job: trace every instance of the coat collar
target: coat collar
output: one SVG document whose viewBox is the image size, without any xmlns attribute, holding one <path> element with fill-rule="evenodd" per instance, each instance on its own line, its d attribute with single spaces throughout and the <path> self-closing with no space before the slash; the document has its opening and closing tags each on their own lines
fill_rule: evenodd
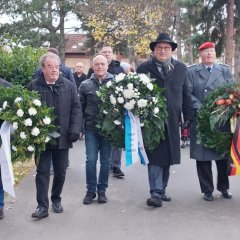
<svg viewBox="0 0 240 240">
<path fill-rule="evenodd" d="M 199 72 L 199 75 L 203 78 L 207 80 L 206 84 L 206 88 L 218 79 L 221 74 L 222 70 L 220 65 L 218 64 L 213 64 L 212 70 L 210 75 L 206 68 L 203 64 L 199 64 L 196 69 L 197 72 Z"/>
</svg>

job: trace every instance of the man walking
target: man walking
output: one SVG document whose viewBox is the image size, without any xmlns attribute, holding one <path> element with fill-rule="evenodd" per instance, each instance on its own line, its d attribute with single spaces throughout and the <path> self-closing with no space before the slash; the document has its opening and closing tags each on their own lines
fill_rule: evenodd
<svg viewBox="0 0 240 240">
<path fill-rule="evenodd" d="M 31 216 L 34 218 L 40 219 L 48 216 L 49 203 L 48 196 L 48 192 L 50 176 L 50 162 L 52 158 L 53 168 L 54 166 L 54 175 L 51 194 L 52 208 L 53 212 L 58 213 L 63 213 L 63 208 L 61 202 L 61 194 L 64 184 L 68 158 L 69 148 L 72 147 L 72 143 L 78 140 L 81 127 L 81 105 L 74 85 L 70 83 L 70 81 L 60 76 L 60 60 L 58 56 L 54 54 L 46 54 L 41 57 L 40 62 L 42 72 L 42 76 L 32 81 L 28 86 L 29 89 L 36 91 L 40 94 L 41 100 L 45 102 L 49 106 L 54 108 L 54 113 L 56 117 L 54 124 L 59 126 L 60 136 L 57 140 L 57 145 L 53 145 L 47 144 L 45 151 L 41 153 L 39 162 L 37 166 L 36 184 L 37 192 L 37 198 L 38 206 Z"/>
<path fill-rule="evenodd" d="M 166 97 L 166 101 L 168 116 L 165 128 L 165 140 L 161 140 L 161 141 L 155 150 L 146 153 L 149 159 L 148 172 L 151 197 L 147 201 L 147 206 L 162 207 L 162 201 L 171 201 L 170 196 L 166 195 L 166 190 L 170 174 L 170 167 L 171 165 L 180 163 L 180 145 L 179 122 L 179 116 L 182 110 L 184 118 L 184 129 L 189 127 L 193 117 L 193 113 L 191 97 L 187 75 L 187 69 L 184 64 L 172 58 L 172 52 L 177 48 L 177 44 L 173 41 L 167 33 L 160 33 L 156 40 L 150 43 L 149 47 L 153 52 L 153 58 L 141 64 L 137 69 L 137 73 L 144 73 L 151 76 L 150 78 L 155 79 L 156 84 L 160 87 L 165 89 L 164 96 Z"/>
<path fill-rule="evenodd" d="M 114 79 L 114 76 L 107 72 L 108 67 L 108 63 L 106 58 L 101 55 L 97 55 L 93 60 L 93 70 L 94 72 L 89 79 L 85 80 L 80 86 L 80 99 L 82 107 L 84 120 L 85 137 L 86 153 L 86 177 L 87 191 L 86 195 L 83 200 L 83 204 L 91 204 L 93 200 L 96 196 L 96 191 L 98 194 L 98 203 L 107 203 L 107 198 L 105 193 L 108 186 L 108 179 L 110 170 L 111 144 L 107 140 L 107 139 L 100 135 L 98 130 L 96 126 L 97 122 L 96 121 L 97 115 L 99 111 L 99 100 L 95 92 L 98 91 L 101 85 L 105 84 L 109 81 Z M 100 168 L 99 175 L 97 178 L 97 166 L 98 152 L 100 156 Z"/>
<path fill-rule="evenodd" d="M 201 107 L 209 93 L 213 91 L 218 87 L 233 81 L 232 75 L 228 66 L 224 64 L 216 64 L 215 61 L 216 59 L 215 44 L 211 42 L 204 42 L 199 48 L 199 53 L 202 63 L 188 67 L 188 77 L 190 81 L 191 90 L 194 110 L 196 116 L 198 111 Z M 212 195 L 214 188 L 213 181 L 213 177 L 211 168 L 212 164 L 212 160 L 215 160 L 217 167 L 218 176 L 217 179 L 217 189 L 221 192 L 223 197 L 229 200 L 232 196 L 228 189 L 229 189 L 229 181 L 227 173 L 227 156 L 221 156 L 214 151 L 204 147 L 200 144 L 197 144 L 197 140 L 196 117 L 190 129 L 190 157 L 197 160 L 196 161 L 197 172 L 199 180 L 202 193 L 204 193 L 204 200 L 209 201 L 213 201 L 213 195 Z"/>
</svg>

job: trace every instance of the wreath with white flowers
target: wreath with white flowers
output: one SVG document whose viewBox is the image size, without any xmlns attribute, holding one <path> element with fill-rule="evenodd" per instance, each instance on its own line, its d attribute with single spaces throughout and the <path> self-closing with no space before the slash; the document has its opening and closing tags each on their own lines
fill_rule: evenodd
<svg viewBox="0 0 240 240">
<path fill-rule="evenodd" d="M 232 134 L 235 130 L 237 121 L 240 119 L 240 85 L 236 83 L 233 83 L 220 87 L 213 92 L 209 94 L 201 108 L 198 114 L 197 121 L 198 137 L 198 141 L 206 147 L 212 149 L 216 151 L 220 154 L 225 155 L 229 153 L 232 138 Z"/>
<path fill-rule="evenodd" d="M 131 111 L 135 115 L 139 116 L 141 125 L 144 146 L 146 150 L 154 150 L 159 143 L 161 139 L 164 139 L 164 125 L 167 117 L 166 100 L 162 94 L 164 89 L 158 87 L 154 81 L 144 74 L 128 73 L 127 75 L 122 73 L 116 76 L 114 81 L 110 81 L 105 85 L 101 87 L 97 94 L 100 100 L 100 111 L 98 115 L 98 122 L 97 126 L 103 136 L 105 136 L 114 147 L 125 148 L 124 140 L 125 116 L 127 110 Z"/>
<path fill-rule="evenodd" d="M 39 96 L 37 92 L 27 90 L 22 87 L 16 86 L 6 88 L 1 86 L 0 89 L 0 120 L 5 121 L 12 123 L 12 127 L 14 131 L 13 135 L 11 137 L 12 161 L 24 161 L 30 159 L 35 154 L 35 160 L 38 161 L 40 156 L 40 153 L 46 149 L 46 143 L 50 143 L 54 144 L 54 138 L 59 137 L 59 133 L 55 132 L 59 129 L 53 124 L 55 117 L 53 112 L 53 108 L 49 107 L 44 103 L 39 100 Z"/>
</svg>

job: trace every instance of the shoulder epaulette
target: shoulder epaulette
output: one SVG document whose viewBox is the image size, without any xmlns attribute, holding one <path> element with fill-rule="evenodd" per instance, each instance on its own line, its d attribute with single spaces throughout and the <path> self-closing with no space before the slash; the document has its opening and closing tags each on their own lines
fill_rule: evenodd
<svg viewBox="0 0 240 240">
<path fill-rule="evenodd" d="M 193 64 L 186 67 L 190 68 L 194 66 L 197 66 L 197 64 Z"/>
<path fill-rule="evenodd" d="M 218 64 L 226 67 L 229 67 L 229 65 L 223 63 L 220 63 Z"/>
</svg>

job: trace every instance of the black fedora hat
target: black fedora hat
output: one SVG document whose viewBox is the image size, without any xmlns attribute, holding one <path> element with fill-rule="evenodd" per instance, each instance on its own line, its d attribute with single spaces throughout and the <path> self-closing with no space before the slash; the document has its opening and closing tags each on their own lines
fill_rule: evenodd
<svg viewBox="0 0 240 240">
<path fill-rule="evenodd" d="M 172 49 L 173 52 L 177 47 L 177 43 L 173 42 L 173 41 L 167 33 L 160 33 L 155 41 L 151 42 L 149 45 L 150 48 L 153 52 L 155 47 L 158 43 L 162 42 L 169 43 L 171 45 Z"/>
</svg>

